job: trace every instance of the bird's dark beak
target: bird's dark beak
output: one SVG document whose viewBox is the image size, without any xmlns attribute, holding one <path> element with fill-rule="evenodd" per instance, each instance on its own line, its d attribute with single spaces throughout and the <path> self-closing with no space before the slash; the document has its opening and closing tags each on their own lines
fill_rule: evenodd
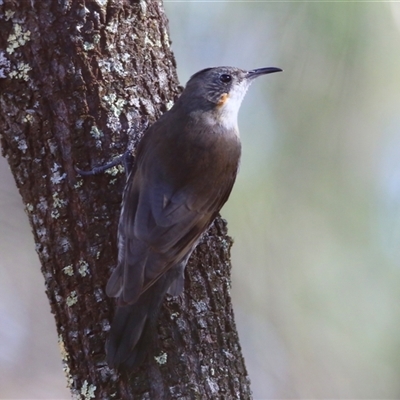
<svg viewBox="0 0 400 400">
<path fill-rule="evenodd" d="M 274 67 L 267 67 L 265 68 L 260 68 L 252 70 L 247 72 L 247 74 L 246 78 L 251 80 L 261 75 L 269 74 L 272 73 L 284 71 L 282 69 Z"/>
</svg>

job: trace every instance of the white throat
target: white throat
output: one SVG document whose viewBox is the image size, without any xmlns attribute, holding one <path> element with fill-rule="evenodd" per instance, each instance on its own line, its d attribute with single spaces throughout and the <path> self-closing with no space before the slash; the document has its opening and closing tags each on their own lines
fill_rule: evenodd
<svg viewBox="0 0 400 400">
<path fill-rule="evenodd" d="M 238 122 L 238 114 L 241 104 L 249 86 L 249 81 L 242 81 L 241 83 L 234 86 L 227 95 L 225 102 L 220 106 L 218 111 L 219 117 L 219 122 L 227 129 L 233 129 L 236 133 L 237 136 L 239 136 Z"/>
</svg>

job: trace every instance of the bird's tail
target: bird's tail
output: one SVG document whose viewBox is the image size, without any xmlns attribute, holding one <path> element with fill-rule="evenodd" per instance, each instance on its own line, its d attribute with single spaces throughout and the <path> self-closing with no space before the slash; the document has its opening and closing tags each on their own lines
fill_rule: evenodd
<svg viewBox="0 0 400 400">
<path fill-rule="evenodd" d="M 106 358 L 108 365 L 112 368 L 130 370 L 142 364 L 156 343 L 155 338 L 157 318 L 165 295 L 171 285 L 179 275 L 176 268 L 172 268 L 167 272 L 142 294 L 134 304 L 129 304 L 117 307 L 106 344 Z"/>
</svg>

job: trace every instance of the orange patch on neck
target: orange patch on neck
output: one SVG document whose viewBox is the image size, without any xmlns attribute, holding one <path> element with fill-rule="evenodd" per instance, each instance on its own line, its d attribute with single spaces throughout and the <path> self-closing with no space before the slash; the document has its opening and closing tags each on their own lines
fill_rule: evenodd
<svg viewBox="0 0 400 400">
<path fill-rule="evenodd" d="M 228 99 L 229 98 L 229 94 L 227 93 L 223 93 L 220 97 L 217 103 L 217 106 L 220 107 L 224 105 Z"/>
</svg>

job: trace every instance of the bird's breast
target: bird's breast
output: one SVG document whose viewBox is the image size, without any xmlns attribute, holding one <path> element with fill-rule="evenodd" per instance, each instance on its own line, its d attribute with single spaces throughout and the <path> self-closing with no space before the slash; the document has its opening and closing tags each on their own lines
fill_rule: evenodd
<svg viewBox="0 0 400 400">
<path fill-rule="evenodd" d="M 168 165 L 169 175 L 180 186 L 194 182 L 204 188 L 208 185 L 215 185 L 222 184 L 222 180 L 237 174 L 236 173 L 239 163 L 241 148 L 240 142 L 236 133 L 232 130 L 227 130 L 217 124 L 207 124 L 200 122 L 193 121 L 185 126 L 182 132 L 171 141 L 171 151 L 167 156 L 166 165 Z"/>
</svg>

